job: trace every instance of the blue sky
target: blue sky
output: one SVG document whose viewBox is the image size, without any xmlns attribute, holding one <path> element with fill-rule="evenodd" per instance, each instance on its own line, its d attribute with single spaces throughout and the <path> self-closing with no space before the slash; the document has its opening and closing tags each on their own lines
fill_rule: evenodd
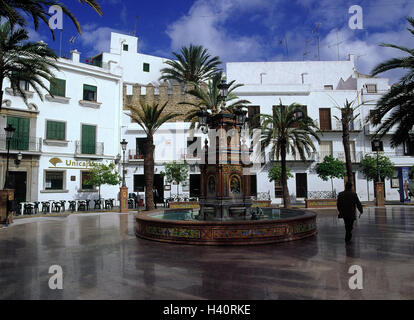
<svg viewBox="0 0 414 320">
<path fill-rule="evenodd" d="M 109 50 L 110 31 L 126 33 L 133 32 L 136 20 L 136 34 L 139 38 L 139 52 L 154 55 L 171 58 L 171 52 L 191 43 L 204 45 L 214 55 L 219 55 L 223 62 L 234 61 L 287 61 L 286 41 L 288 45 L 289 60 L 318 60 L 316 34 L 312 32 L 319 23 L 320 60 L 334 60 L 338 59 L 336 42 L 341 42 L 339 49 L 341 61 L 350 53 L 355 53 L 358 70 L 363 73 L 369 73 L 376 64 L 384 60 L 402 54 L 397 50 L 377 46 L 383 41 L 413 47 L 413 37 L 407 30 L 406 16 L 414 16 L 414 0 L 380 0 L 344 1 L 322 0 L 192 0 L 165 1 L 129 0 L 98 0 L 103 10 L 103 17 L 98 16 L 92 9 L 73 0 L 63 0 L 79 20 L 83 28 L 83 34 L 76 39 L 74 46 L 82 53 L 82 59 L 86 59 L 96 53 Z M 353 30 L 349 28 L 348 21 L 352 15 L 348 11 L 351 5 L 360 5 L 363 10 L 363 30 Z M 62 33 L 62 54 L 68 56 L 70 48 L 69 39 L 77 33 L 72 23 L 66 17 L 63 22 L 64 29 Z M 42 39 L 59 52 L 60 35 L 58 31 L 54 42 L 44 26 L 37 31 L 29 30 L 33 40 Z M 393 81 L 397 80 L 402 72 L 393 72 L 386 74 Z M 287 40 L 281 43 L 282 38 Z"/>
</svg>

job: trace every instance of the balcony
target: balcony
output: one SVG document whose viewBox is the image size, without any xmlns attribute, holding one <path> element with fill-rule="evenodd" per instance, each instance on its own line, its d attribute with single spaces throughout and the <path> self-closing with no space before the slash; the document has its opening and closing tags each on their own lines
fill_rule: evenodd
<svg viewBox="0 0 414 320">
<path fill-rule="evenodd" d="M 143 162 L 144 160 L 144 156 L 143 152 L 140 152 L 134 149 L 129 149 L 128 152 L 128 161 L 131 162 Z"/>
<path fill-rule="evenodd" d="M 345 162 L 345 153 L 343 152 L 319 152 L 318 155 L 317 159 L 318 163 L 319 163 L 323 162 L 325 157 L 330 155 L 337 159 L 341 160 L 341 161 Z M 364 157 L 364 153 L 361 151 L 355 152 L 357 151 L 351 151 L 351 153 L 350 154 L 352 163 L 360 163 L 363 157 Z"/>
<path fill-rule="evenodd" d="M 23 153 L 40 153 L 42 150 L 42 139 L 37 137 L 16 137 L 16 136 L 11 139 L 10 144 L 10 150 L 11 152 L 15 151 L 19 151 Z M 2 134 L 4 135 L 0 135 L 0 152 L 7 152 L 7 150 L 6 135 Z"/>
<path fill-rule="evenodd" d="M 317 153 L 315 152 L 313 152 L 308 156 L 305 155 L 305 159 L 303 161 L 300 157 L 299 153 L 296 153 L 296 155 L 288 154 L 286 156 L 286 161 L 291 162 L 312 162 L 316 161 L 317 157 Z M 275 156 L 276 155 L 273 155 L 269 154 L 269 160 L 272 161 L 280 162 L 280 156 L 277 160 Z"/>
<path fill-rule="evenodd" d="M 101 158 L 104 154 L 104 143 L 102 142 L 98 142 L 94 144 L 88 145 L 82 144 L 82 142 L 80 141 L 75 141 L 75 157 L 90 158 Z"/>
<path fill-rule="evenodd" d="M 331 123 L 331 128 L 330 130 L 326 129 L 321 129 L 320 125 L 319 120 L 314 120 L 314 123 L 317 128 L 322 132 L 341 132 L 342 134 L 342 122 L 338 120 L 332 118 Z M 358 119 L 353 121 L 350 125 L 350 132 L 357 132 L 362 131 L 364 127 L 362 121 Z"/>
</svg>

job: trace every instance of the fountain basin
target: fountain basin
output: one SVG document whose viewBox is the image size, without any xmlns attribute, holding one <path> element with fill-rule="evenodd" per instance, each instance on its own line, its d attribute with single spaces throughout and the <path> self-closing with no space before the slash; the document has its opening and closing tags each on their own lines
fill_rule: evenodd
<svg viewBox="0 0 414 320">
<path fill-rule="evenodd" d="M 216 221 L 202 221 L 194 219 L 195 211 L 171 210 L 158 210 L 136 214 L 136 222 L 135 231 L 137 236 L 141 238 L 163 242 L 183 244 L 202 245 L 244 245 L 274 243 L 302 239 L 308 237 L 313 236 L 317 233 L 316 220 L 316 214 L 310 210 L 272 209 L 269 208 L 267 212 L 264 208 L 264 216 L 259 220 L 244 220 Z M 279 215 L 274 213 L 279 211 Z"/>
</svg>

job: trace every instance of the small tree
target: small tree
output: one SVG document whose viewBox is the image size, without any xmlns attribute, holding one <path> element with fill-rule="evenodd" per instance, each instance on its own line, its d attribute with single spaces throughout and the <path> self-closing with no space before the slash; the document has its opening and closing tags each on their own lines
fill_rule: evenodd
<svg viewBox="0 0 414 320">
<path fill-rule="evenodd" d="M 101 199 L 101 186 L 106 184 L 111 185 L 116 185 L 121 182 L 121 178 L 119 174 L 115 170 L 115 164 L 113 163 L 106 165 L 102 163 L 97 164 L 95 162 L 89 172 L 89 178 L 84 182 L 86 185 L 90 185 L 97 186 L 99 191 L 99 199 Z"/>
<path fill-rule="evenodd" d="M 166 168 L 165 172 L 166 182 L 168 183 L 172 183 L 172 182 L 177 184 L 177 197 L 178 195 L 178 188 L 179 184 L 185 182 L 188 178 L 188 165 L 186 162 L 182 163 L 177 163 L 175 160 L 171 163 L 166 165 L 165 170 Z"/>
<path fill-rule="evenodd" d="M 270 170 L 268 174 L 268 177 L 270 182 L 275 181 L 281 182 L 282 180 L 282 169 L 281 165 L 274 165 Z M 287 179 L 291 178 L 294 176 L 291 174 L 291 170 L 287 165 L 286 167 L 286 173 Z"/>
<path fill-rule="evenodd" d="M 333 184 L 333 178 L 343 178 L 346 174 L 346 170 L 345 163 L 340 160 L 335 158 L 331 155 L 327 156 L 325 156 L 324 161 L 316 166 L 316 172 L 318 175 L 318 177 L 325 181 L 327 181 L 331 178 L 332 196 L 334 191 Z"/>
<path fill-rule="evenodd" d="M 382 182 L 386 178 L 390 179 L 393 178 L 395 169 L 394 170 L 394 165 L 387 156 L 381 155 L 378 156 L 378 168 L 377 165 L 377 157 L 373 156 L 367 155 L 361 161 L 360 165 L 361 171 L 369 181 L 376 181 L 378 178 L 378 172 L 377 167 L 379 170 L 379 175 Z"/>
</svg>

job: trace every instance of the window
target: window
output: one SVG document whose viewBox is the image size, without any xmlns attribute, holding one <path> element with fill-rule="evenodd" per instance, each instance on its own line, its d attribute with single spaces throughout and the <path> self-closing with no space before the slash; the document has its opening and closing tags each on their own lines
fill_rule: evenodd
<svg viewBox="0 0 414 320">
<path fill-rule="evenodd" d="M 92 125 L 86 125 L 82 124 L 81 137 L 81 153 L 84 154 L 95 154 L 96 152 L 96 126 Z"/>
<path fill-rule="evenodd" d="M 63 190 L 63 188 L 64 172 L 60 171 L 46 171 L 45 184 L 45 190 Z"/>
<path fill-rule="evenodd" d="M 136 154 L 137 158 L 142 159 L 144 158 L 145 152 L 145 144 L 147 139 L 145 138 L 136 138 Z"/>
<path fill-rule="evenodd" d="M 369 116 L 370 124 L 372 124 L 373 126 L 376 115 L 376 110 L 372 109 L 374 110 L 369 110 Z"/>
<path fill-rule="evenodd" d="M 30 87 L 29 86 L 29 82 L 28 82 L 24 80 L 22 80 L 14 82 L 17 84 L 18 82 L 18 86 L 22 89 L 21 90 L 25 91 L 29 91 Z M 19 73 L 15 71 L 12 71 L 12 75 L 15 77 L 19 78 Z"/>
<path fill-rule="evenodd" d="M 260 106 L 248 106 L 248 116 L 249 124 L 250 128 L 256 128 L 260 127 L 260 116 L 259 118 L 260 110 Z"/>
<path fill-rule="evenodd" d="M 91 101 L 96 102 L 97 100 L 97 87 L 95 86 L 84 84 L 83 87 L 83 100 L 87 101 Z"/>
<path fill-rule="evenodd" d="M 148 63 L 143 63 L 143 71 L 146 72 L 150 72 L 150 64 Z"/>
<path fill-rule="evenodd" d="M 13 117 L 7 116 L 7 126 L 10 124 L 16 129 L 12 138 L 10 142 L 10 150 L 29 150 L 29 144 L 30 140 L 29 136 L 30 130 L 30 118 Z"/>
<path fill-rule="evenodd" d="M 54 96 L 56 96 L 65 97 L 66 93 L 65 91 L 66 87 L 66 80 L 55 78 L 50 81 L 50 93 Z"/>
<path fill-rule="evenodd" d="M 324 90 L 333 90 L 333 85 L 324 85 Z"/>
<path fill-rule="evenodd" d="M 123 44 L 123 51 L 128 51 L 128 44 Z"/>
<path fill-rule="evenodd" d="M 331 156 L 333 155 L 332 151 L 333 149 L 332 145 L 332 141 L 320 141 L 319 145 L 320 153 L 320 158 L 322 162 L 326 156 Z"/>
<path fill-rule="evenodd" d="M 329 131 L 332 130 L 331 123 L 331 112 L 330 108 L 320 108 L 319 111 L 320 129 L 321 130 L 325 131 Z"/>
<path fill-rule="evenodd" d="M 382 141 L 378 141 L 380 142 L 378 149 L 378 151 L 374 144 L 374 141 L 371 142 L 372 150 L 374 152 L 383 152 L 383 143 Z"/>
<path fill-rule="evenodd" d="M 90 180 L 90 172 L 88 171 L 82 171 L 81 174 L 81 189 L 84 190 L 93 190 L 94 188 L 95 187 L 91 184 L 87 184 L 86 182 L 89 178 Z"/>
<path fill-rule="evenodd" d="M 65 140 L 66 124 L 65 122 L 52 121 L 48 120 L 46 122 L 46 139 L 55 140 Z"/>
<path fill-rule="evenodd" d="M 375 84 L 366 84 L 366 87 L 367 93 L 377 93 L 377 85 Z"/>
</svg>

